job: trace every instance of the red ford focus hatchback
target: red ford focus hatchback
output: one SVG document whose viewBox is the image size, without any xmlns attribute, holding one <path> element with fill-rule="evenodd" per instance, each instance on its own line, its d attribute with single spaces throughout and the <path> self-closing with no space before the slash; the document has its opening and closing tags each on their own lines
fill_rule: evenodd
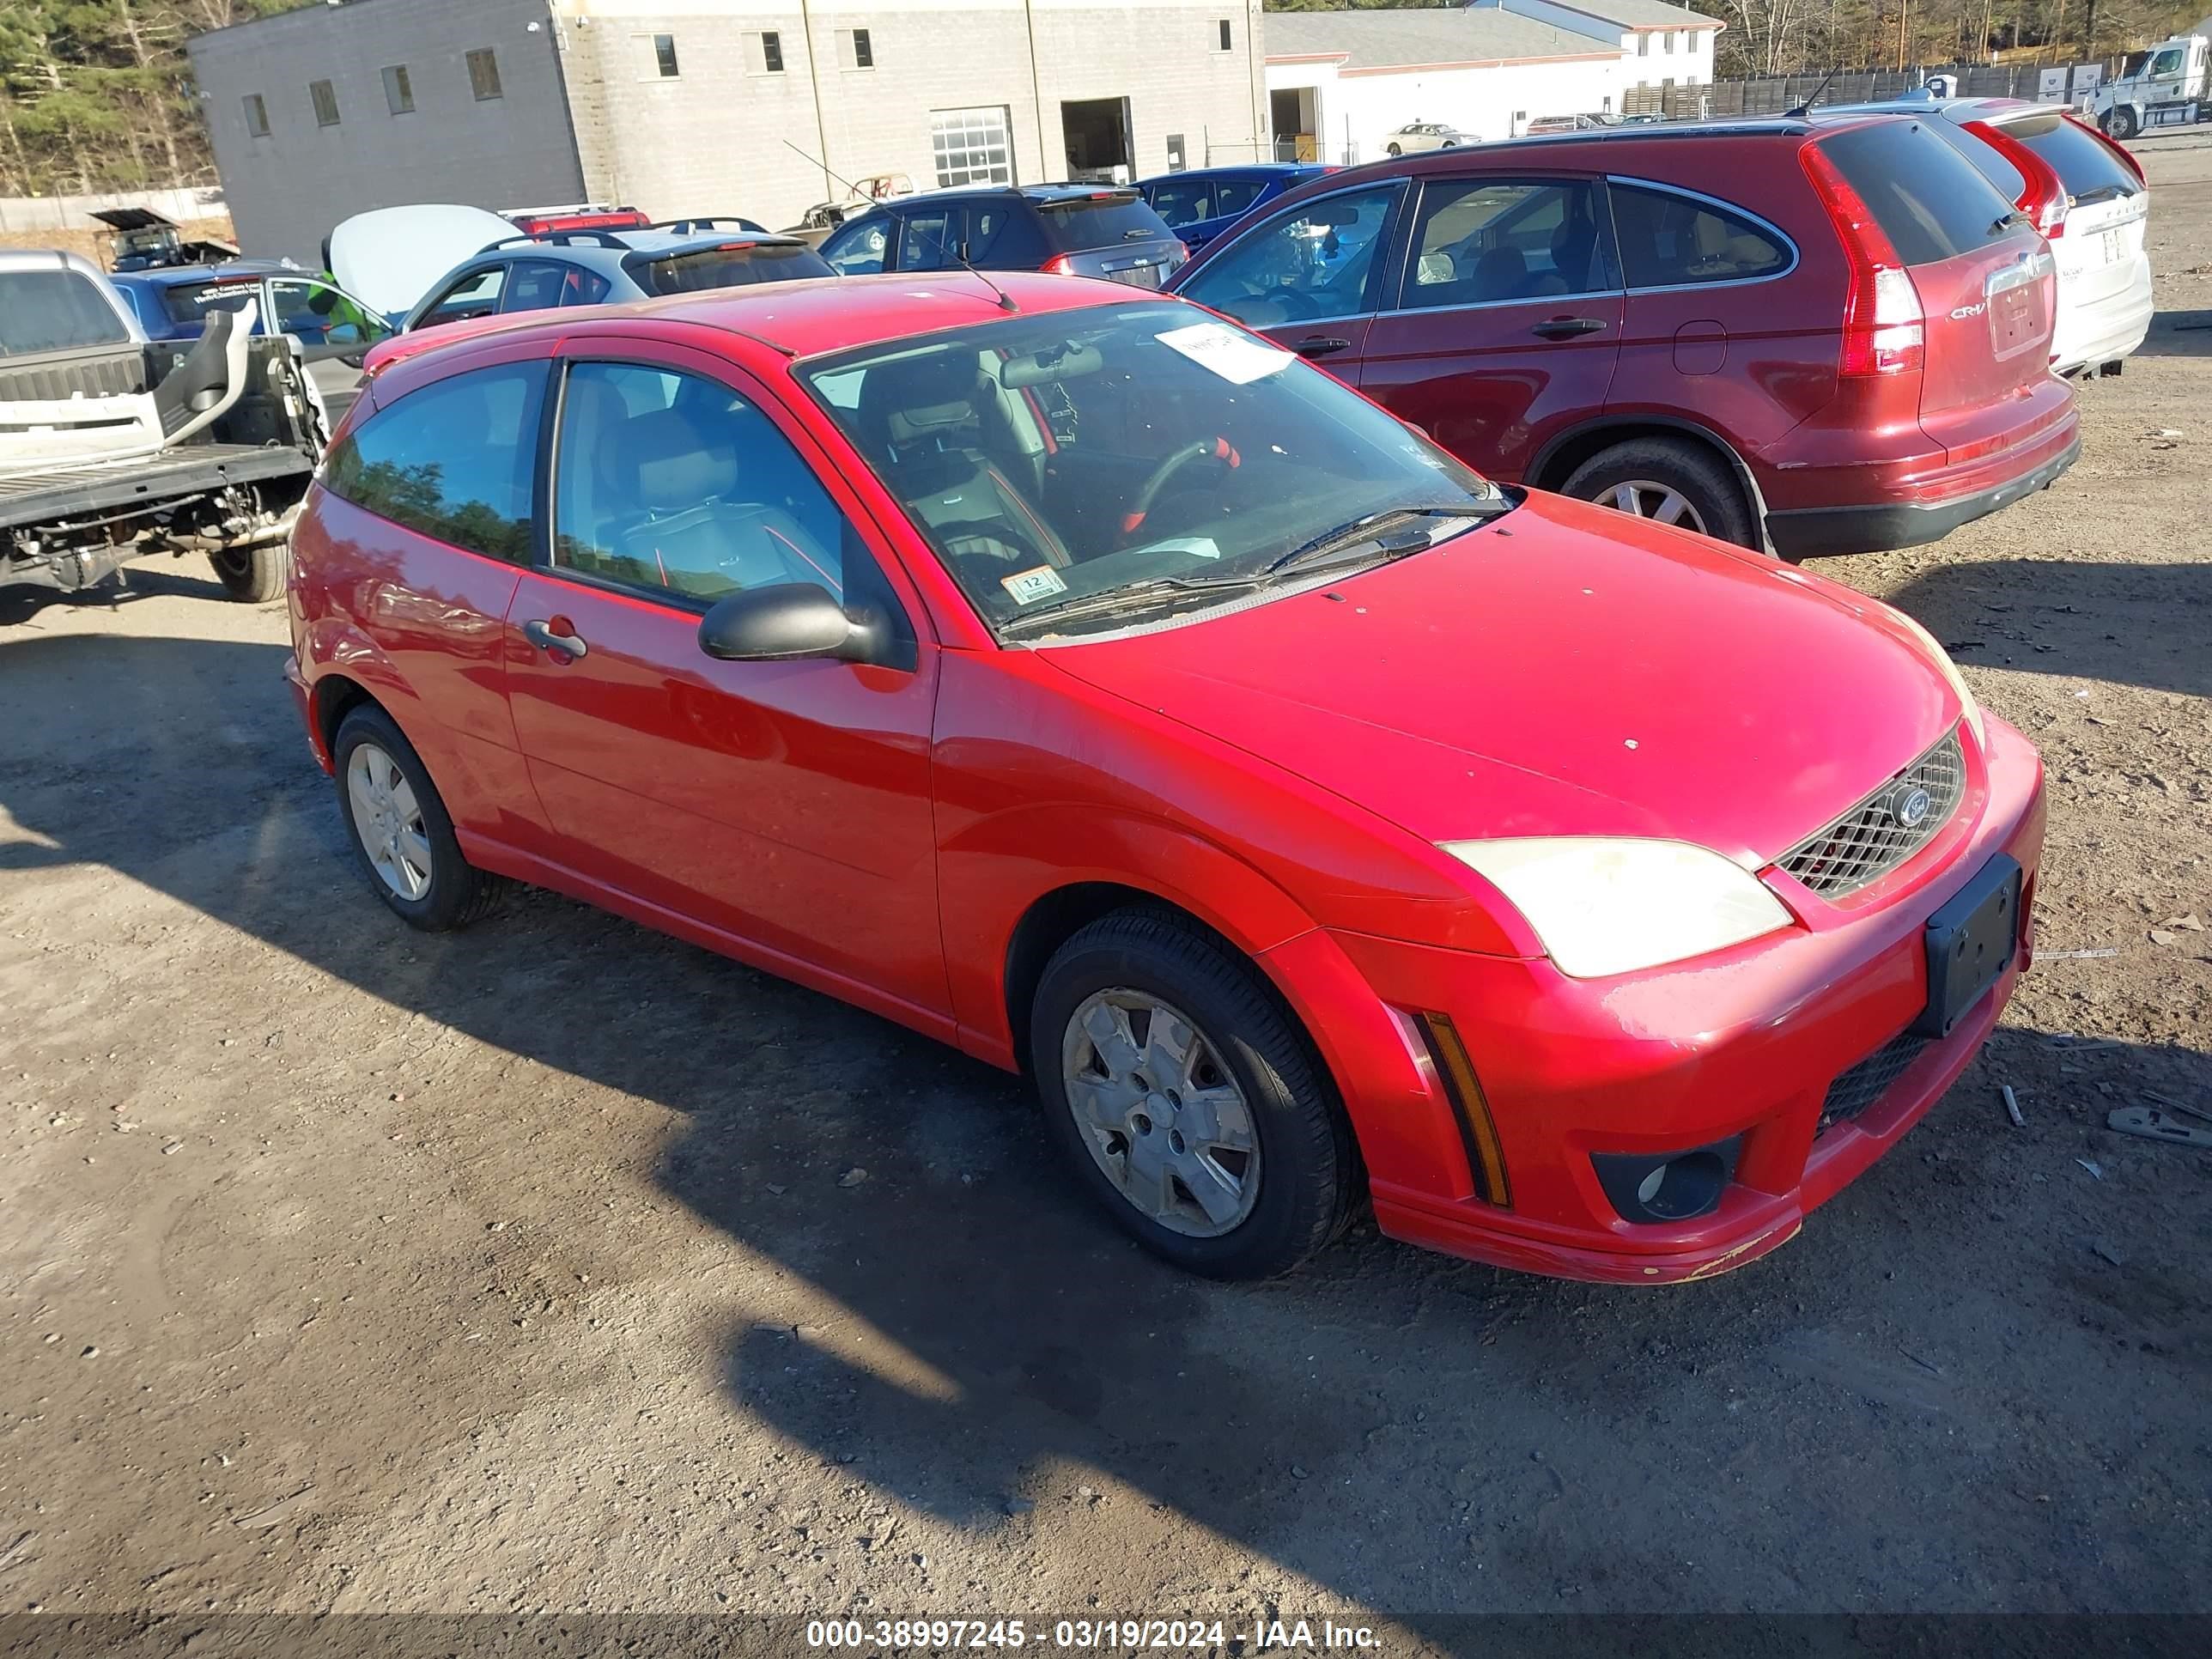
<svg viewBox="0 0 2212 1659">
<path fill-rule="evenodd" d="M 523 319 L 397 362 L 373 381 L 332 447 L 296 532 L 291 684 L 370 883 L 408 922 L 441 928 L 480 915 L 506 878 L 555 888 L 841 997 L 1032 1078 L 1074 1175 L 1139 1241 L 1184 1267 L 1224 1276 L 1282 1271 L 1328 1242 L 1365 1193 L 1386 1232 L 1464 1256 L 1540 1272 L 1643 1283 L 1710 1274 L 1769 1250 L 1927 1111 L 1988 1032 L 2025 961 L 2043 817 L 2039 760 L 2016 731 L 1983 714 L 1936 644 L 1898 612 L 1791 568 L 1680 530 L 1489 483 L 1320 370 L 1186 303 L 1070 278 L 935 276 L 817 283 Z"/>
</svg>

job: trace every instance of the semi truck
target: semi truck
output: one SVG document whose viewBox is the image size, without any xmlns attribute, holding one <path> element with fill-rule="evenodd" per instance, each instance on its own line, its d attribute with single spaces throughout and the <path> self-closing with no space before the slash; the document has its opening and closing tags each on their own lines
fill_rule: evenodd
<svg viewBox="0 0 2212 1659">
<path fill-rule="evenodd" d="M 2208 88 L 2208 39 L 2203 34 L 2173 37 L 2127 55 L 2118 75 L 2100 86 L 2090 109 L 2101 129 L 2112 138 L 2125 140 L 2155 128 L 2195 124 L 2212 118 L 2212 88 Z"/>
</svg>

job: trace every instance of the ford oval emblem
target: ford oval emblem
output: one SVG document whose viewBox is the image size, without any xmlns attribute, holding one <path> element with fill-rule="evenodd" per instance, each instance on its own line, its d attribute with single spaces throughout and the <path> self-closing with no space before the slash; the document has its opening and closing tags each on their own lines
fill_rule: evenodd
<svg viewBox="0 0 2212 1659">
<path fill-rule="evenodd" d="M 1899 790 L 1893 799 L 1891 811 L 1900 825 L 1908 830 L 1917 829 L 1927 818 L 1933 805 L 1929 793 L 1923 787 L 1912 787 Z"/>
</svg>

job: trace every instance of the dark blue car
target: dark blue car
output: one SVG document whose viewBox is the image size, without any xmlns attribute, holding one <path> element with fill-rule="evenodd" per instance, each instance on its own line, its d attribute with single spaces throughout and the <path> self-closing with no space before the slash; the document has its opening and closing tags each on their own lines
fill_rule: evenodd
<svg viewBox="0 0 2212 1659">
<path fill-rule="evenodd" d="M 1136 186 L 1156 212 L 1194 253 L 1259 205 L 1331 169 L 1315 163 L 1257 163 L 1186 170 L 1139 181 Z"/>
<path fill-rule="evenodd" d="M 115 273 L 110 279 L 136 314 L 150 342 L 189 342 L 199 339 L 210 310 L 238 311 L 251 301 L 256 307 L 255 335 L 268 334 L 274 318 L 276 331 L 293 336 L 331 419 L 341 413 L 358 387 L 360 356 L 372 345 L 394 331 L 370 308 L 323 276 L 291 264 L 265 260 L 238 260 L 218 264 L 183 265 Z"/>
</svg>

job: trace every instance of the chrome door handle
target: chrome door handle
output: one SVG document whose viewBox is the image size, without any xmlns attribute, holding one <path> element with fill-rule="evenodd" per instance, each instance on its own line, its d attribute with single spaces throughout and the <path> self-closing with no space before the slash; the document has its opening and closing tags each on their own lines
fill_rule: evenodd
<svg viewBox="0 0 2212 1659">
<path fill-rule="evenodd" d="M 522 632 L 533 646 L 563 655 L 569 659 L 580 659 L 587 653 L 588 647 L 584 640 L 571 632 L 556 632 L 551 623 L 545 620 L 531 620 L 523 624 Z"/>
</svg>

